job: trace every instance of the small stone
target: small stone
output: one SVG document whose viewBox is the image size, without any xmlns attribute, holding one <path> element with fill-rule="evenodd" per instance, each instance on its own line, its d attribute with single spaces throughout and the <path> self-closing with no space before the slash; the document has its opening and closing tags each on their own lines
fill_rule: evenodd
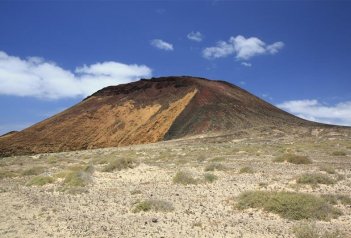
<svg viewBox="0 0 351 238">
<path fill-rule="evenodd" d="M 158 221 L 158 219 L 156 218 L 152 218 L 152 222 L 155 223 L 159 222 Z"/>
</svg>

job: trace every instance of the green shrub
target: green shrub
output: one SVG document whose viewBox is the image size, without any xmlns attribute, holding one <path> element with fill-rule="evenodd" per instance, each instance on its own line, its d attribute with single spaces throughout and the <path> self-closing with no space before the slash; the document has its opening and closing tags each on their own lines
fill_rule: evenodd
<svg viewBox="0 0 351 238">
<path fill-rule="evenodd" d="M 328 176 L 328 175 L 320 173 L 306 173 L 302 175 L 297 179 L 297 183 L 304 184 L 310 184 L 314 185 L 321 184 L 335 184 L 336 182 L 336 181 Z"/>
<path fill-rule="evenodd" d="M 336 156 L 345 156 L 348 154 L 344 151 L 335 151 L 331 153 L 333 154 L 331 155 Z"/>
<path fill-rule="evenodd" d="M 25 185 L 30 186 L 42 186 L 47 184 L 52 183 L 55 181 L 53 177 L 47 176 L 37 176 L 33 178 Z"/>
<path fill-rule="evenodd" d="M 198 181 L 194 178 L 193 177 L 191 173 L 187 171 L 178 171 L 174 177 L 173 178 L 173 182 L 177 184 L 181 184 L 185 185 L 190 184 L 197 184 Z"/>
<path fill-rule="evenodd" d="M 205 172 L 209 171 L 213 171 L 217 170 L 218 171 L 222 171 L 226 169 L 227 168 L 223 165 L 219 163 L 210 163 L 212 164 L 208 164 L 204 169 Z"/>
<path fill-rule="evenodd" d="M 173 205 L 169 202 L 161 200 L 149 199 L 137 203 L 134 207 L 133 212 L 135 213 L 143 211 L 144 212 L 150 211 L 163 212 L 169 212 L 174 210 L 174 209 Z"/>
<path fill-rule="evenodd" d="M 251 191 L 242 193 L 239 197 L 237 206 L 239 209 L 256 208 L 262 208 L 266 211 L 278 214 L 284 218 L 296 220 L 307 219 L 330 220 L 331 218 L 335 218 L 341 215 L 341 212 L 335 208 L 322 198 L 314 195 L 302 193 L 284 192 L 253 191 Z"/>
<path fill-rule="evenodd" d="M 116 170 L 119 171 L 124 169 L 133 168 L 137 165 L 133 159 L 129 158 L 116 158 L 118 159 L 114 159 L 110 160 L 108 164 L 103 168 L 103 172 L 112 172 Z"/>
<path fill-rule="evenodd" d="M 290 163 L 297 164 L 311 164 L 312 162 L 307 156 L 303 156 L 292 154 L 284 154 L 284 155 L 277 157 L 273 159 L 273 162 L 285 162 L 285 161 Z"/>
<path fill-rule="evenodd" d="M 254 169 L 251 167 L 245 166 L 247 167 L 242 167 L 239 171 L 240 174 L 245 173 L 254 173 Z"/>
<path fill-rule="evenodd" d="M 204 176 L 205 181 L 212 183 L 213 182 L 219 178 L 215 175 L 211 173 L 205 173 Z"/>
</svg>

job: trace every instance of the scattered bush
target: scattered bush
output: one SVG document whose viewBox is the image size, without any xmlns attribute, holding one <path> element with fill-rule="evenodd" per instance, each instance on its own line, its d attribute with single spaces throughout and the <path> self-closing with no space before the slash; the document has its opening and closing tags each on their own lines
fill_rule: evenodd
<svg viewBox="0 0 351 238">
<path fill-rule="evenodd" d="M 240 174 L 245 173 L 254 173 L 254 171 L 252 167 L 245 166 L 247 167 L 242 167 L 239 171 Z"/>
<path fill-rule="evenodd" d="M 333 154 L 331 155 L 336 156 L 345 156 L 348 154 L 344 151 L 335 151 L 331 153 Z"/>
<path fill-rule="evenodd" d="M 116 170 L 120 171 L 121 170 L 131 168 L 137 167 L 135 166 L 137 165 L 133 159 L 129 158 L 116 158 L 118 159 L 114 159 L 110 160 L 108 164 L 103 168 L 103 172 L 112 172 Z"/>
<path fill-rule="evenodd" d="M 322 165 L 321 167 L 320 165 L 320 170 L 326 172 L 330 174 L 334 174 L 336 173 L 335 168 L 329 165 Z"/>
<path fill-rule="evenodd" d="M 227 168 L 223 165 L 219 163 L 210 163 L 212 164 L 208 164 L 204 169 L 204 171 L 213 171 L 217 170 L 218 171 L 222 171 L 226 169 Z"/>
<path fill-rule="evenodd" d="M 205 173 L 204 176 L 205 181 L 212 183 L 213 182 L 219 178 L 215 175 L 211 173 Z"/>
<path fill-rule="evenodd" d="M 293 228 L 293 234 L 294 232 L 296 238 L 343 238 L 344 236 L 339 230 L 329 231 L 331 232 L 327 231 L 324 232 L 316 227 L 315 224 L 299 224 Z"/>
<path fill-rule="evenodd" d="M 194 178 L 193 177 L 191 173 L 187 171 L 178 171 L 174 177 L 173 178 L 173 182 L 179 184 L 187 185 L 188 184 L 196 184 L 198 181 Z"/>
<path fill-rule="evenodd" d="M 87 173 L 83 171 L 69 171 L 71 172 L 67 173 L 64 179 L 63 184 L 68 187 L 82 187 L 86 186 L 91 179 L 90 174 Z"/>
<path fill-rule="evenodd" d="M 297 179 L 297 183 L 304 184 L 310 184 L 314 185 L 321 184 L 335 184 L 336 182 L 336 181 L 325 174 L 319 173 L 306 173 L 302 175 Z"/>
<path fill-rule="evenodd" d="M 348 195 L 331 194 L 325 194 L 321 196 L 323 198 L 331 204 L 333 204 L 335 205 L 339 202 L 344 205 L 351 205 L 351 197 L 347 196 Z"/>
<path fill-rule="evenodd" d="M 49 176 L 37 176 L 33 178 L 27 183 L 27 186 L 42 186 L 47 184 L 52 183 L 54 182 L 54 178 Z"/>
<path fill-rule="evenodd" d="M 307 219 L 330 220 L 331 218 L 335 218 L 341 215 L 341 212 L 335 208 L 322 198 L 314 195 L 301 193 L 285 192 L 252 191 L 242 193 L 239 197 L 237 206 L 239 209 L 256 208 L 262 208 L 266 211 L 278 214 L 284 218 L 296 220 Z"/>
<path fill-rule="evenodd" d="M 134 213 L 141 212 L 141 211 L 145 212 L 149 211 L 164 212 L 169 212 L 174 210 L 174 209 L 173 205 L 169 202 L 161 200 L 149 199 L 140 202 L 136 204 L 133 210 Z"/>
<path fill-rule="evenodd" d="M 27 176 L 35 175 L 39 175 L 39 174 L 43 173 L 45 168 L 41 167 L 33 167 L 28 169 L 27 169 L 22 172 L 22 175 Z"/>
<path fill-rule="evenodd" d="M 80 166 L 82 165 L 78 165 L 76 166 L 72 166 L 67 169 L 69 170 L 62 171 L 56 174 L 55 175 L 56 178 L 62 178 L 63 180 L 63 190 L 65 190 L 69 188 L 76 188 L 85 187 L 91 180 L 91 176 L 94 172 L 94 168 L 92 165 Z"/>
<path fill-rule="evenodd" d="M 285 162 L 285 161 L 290 163 L 297 164 L 311 164 L 312 162 L 307 156 L 303 156 L 292 154 L 284 154 L 284 155 L 277 157 L 273 159 L 273 162 Z"/>
</svg>

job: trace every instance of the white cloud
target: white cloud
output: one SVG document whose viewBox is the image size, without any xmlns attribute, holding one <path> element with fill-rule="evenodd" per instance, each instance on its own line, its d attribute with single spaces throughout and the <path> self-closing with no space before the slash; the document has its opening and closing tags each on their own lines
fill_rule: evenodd
<svg viewBox="0 0 351 238">
<path fill-rule="evenodd" d="M 246 67 L 251 67 L 252 65 L 252 64 L 247 62 L 243 62 L 240 64 Z"/>
<path fill-rule="evenodd" d="M 0 51 L 0 95 L 25 96 L 48 99 L 55 99 L 73 97 L 85 97 L 104 87 L 134 81 L 142 77 L 151 77 L 151 69 L 144 65 L 129 65 L 113 61 L 98 63 L 91 65 L 85 65 L 81 67 L 77 67 L 74 72 L 61 68 L 53 62 L 47 61 L 42 58 L 36 57 L 31 57 L 24 59 L 6 54 L 5 52 Z"/>
<path fill-rule="evenodd" d="M 235 37 L 230 37 L 229 41 L 221 41 L 217 42 L 216 46 L 212 47 L 205 48 L 202 53 L 204 58 L 211 59 L 225 57 L 231 55 L 235 56 L 237 60 L 248 60 L 255 56 L 265 54 L 275 54 L 284 46 L 284 42 L 277 42 L 268 45 L 257 37 L 252 37 L 246 38 L 243 36 L 239 35 Z"/>
<path fill-rule="evenodd" d="M 321 103 L 317 100 L 313 99 L 314 100 L 310 100 L 299 100 L 287 101 L 277 105 L 278 107 L 305 119 L 325 123 L 351 126 L 351 101 L 342 102 L 335 105 L 329 106 Z"/>
<path fill-rule="evenodd" d="M 199 32 L 190 32 L 187 36 L 188 39 L 191 40 L 198 42 L 201 42 L 203 39 L 203 35 Z"/>
<path fill-rule="evenodd" d="M 173 51 L 174 49 L 172 44 L 164 41 L 160 39 L 154 39 L 150 41 L 151 45 L 159 49 L 167 51 Z"/>
<path fill-rule="evenodd" d="M 216 45 L 217 46 L 205 48 L 202 53 L 204 58 L 210 59 L 226 57 L 227 56 L 235 53 L 235 51 L 233 45 L 229 43 L 223 41 L 219 41 Z"/>
</svg>

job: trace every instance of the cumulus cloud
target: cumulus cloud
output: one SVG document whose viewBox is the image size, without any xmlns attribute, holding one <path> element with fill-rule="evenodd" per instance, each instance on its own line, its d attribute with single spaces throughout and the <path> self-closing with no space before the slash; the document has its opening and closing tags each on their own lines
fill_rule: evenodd
<svg viewBox="0 0 351 238">
<path fill-rule="evenodd" d="M 4 52 L 0 51 L 0 95 L 25 96 L 48 99 L 55 99 L 73 97 L 85 97 L 104 87 L 134 81 L 142 77 L 150 77 L 152 72 L 150 68 L 144 65 L 138 65 L 134 64 L 130 65 L 112 61 L 99 63 L 77 67 L 74 71 L 66 70 L 54 63 L 38 57 L 29 57 L 25 59 L 9 55 Z"/>
<path fill-rule="evenodd" d="M 152 39 L 154 40 L 150 40 L 152 41 L 150 42 L 153 47 L 163 50 L 168 51 L 173 51 L 174 49 L 172 44 L 164 41 L 160 39 Z"/>
<path fill-rule="evenodd" d="M 200 42 L 203 40 L 203 35 L 199 32 L 190 32 L 187 36 L 188 39 L 193 41 Z"/>
<path fill-rule="evenodd" d="M 216 46 L 205 48 L 202 53 L 204 58 L 210 59 L 219 58 L 225 57 L 230 55 L 234 55 L 237 60 L 248 60 L 255 56 L 265 54 L 276 54 L 284 46 L 284 42 L 276 42 L 268 45 L 263 41 L 256 37 L 252 37 L 246 38 L 243 36 L 239 35 L 235 37 L 230 37 L 229 41 L 221 41 L 217 42 Z"/>
<path fill-rule="evenodd" d="M 345 125 L 351 126 L 351 101 L 342 102 L 334 105 L 326 105 L 322 103 L 315 99 L 311 100 L 297 100 L 287 101 L 277 105 L 280 108 L 298 116 L 305 119 L 319 122 L 332 124 Z"/>
</svg>

